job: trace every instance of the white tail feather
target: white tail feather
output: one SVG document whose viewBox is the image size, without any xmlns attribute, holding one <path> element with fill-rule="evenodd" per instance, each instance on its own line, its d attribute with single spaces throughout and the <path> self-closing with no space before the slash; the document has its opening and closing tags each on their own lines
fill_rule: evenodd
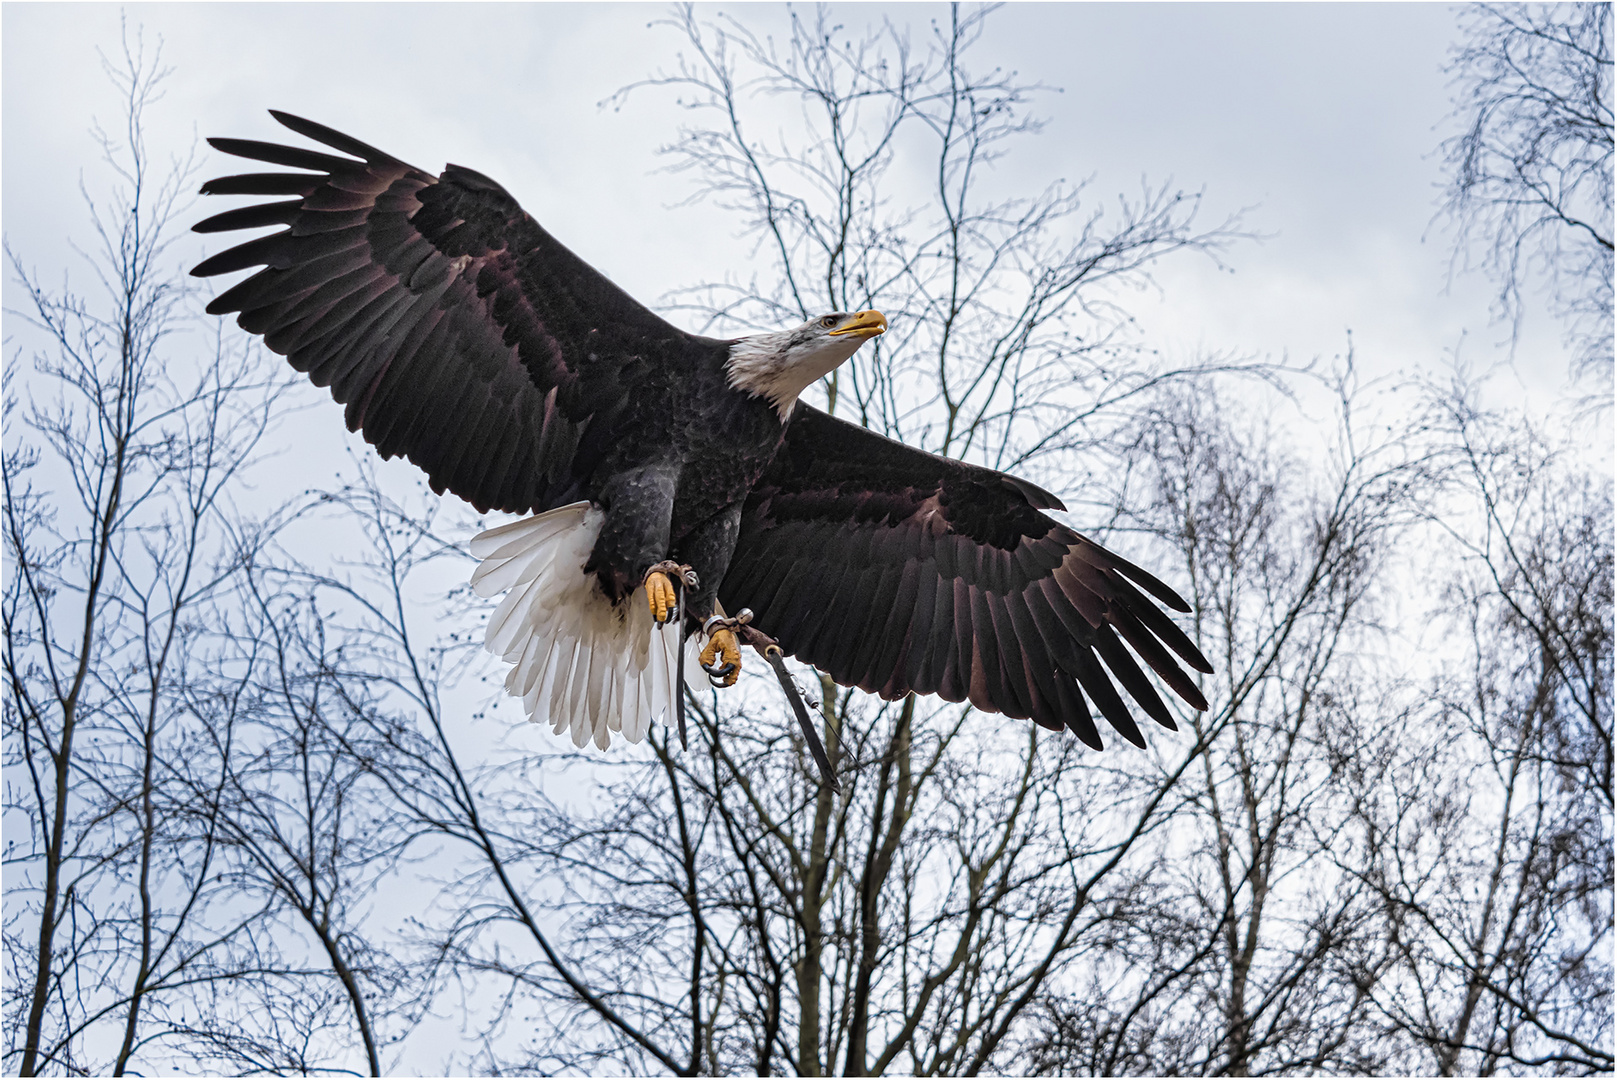
<svg viewBox="0 0 1617 1080">
<path fill-rule="evenodd" d="M 641 742 L 653 721 L 672 723 L 676 698 L 678 629 L 653 622 L 642 585 L 618 608 L 605 599 L 594 576 L 583 572 L 605 515 L 587 502 L 579 502 L 486 531 L 471 540 L 470 551 L 482 561 L 470 579 L 475 592 L 484 598 L 507 592 L 489 619 L 484 647 L 513 665 L 505 683 L 507 692 L 520 699 L 531 721 L 548 724 L 556 735 L 568 735 L 576 747 L 592 740 L 605 751 L 615 731 L 630 742 Z M 694 637 L 687 645 L 687 672 L 692 686 L 700 689 Z"/>
</svg>

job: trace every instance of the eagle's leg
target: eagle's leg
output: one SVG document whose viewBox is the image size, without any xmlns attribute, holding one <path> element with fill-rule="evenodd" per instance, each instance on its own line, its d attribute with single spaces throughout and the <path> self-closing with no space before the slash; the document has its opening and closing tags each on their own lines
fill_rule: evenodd
<svg viewBox="0 0 1617 1080">
<path fill-rule="evenodd" d="M 679 612 L 680 584 L 692 590 L 697 587 L 700 579 L 692 567 L 669 560 L 665 560 L 654 565 L 647 571 L 644 580 L 649 608 L 656 623 L 662 624 L 674 619 Z"/>
<path fill-rule="evenodd" d="M 661 563 L 647 571 L 644 581 L 648 604 L 654 621 L 659 624 L 666 623 L 677 614 L 677 592 L 675 581 L 680 575 L 680 569 L 677 564 Z"/>
<path fill-rule="evenodd" d="M 687 594 L 687 630 L 694 631 L 699 627 L 709 638 L 698 660 L 715 686 L 727 687 L 735 684 L 739 675 L 741 659 L 736 628 L 746 621 L 726 619 L 717 597 L 718 589 L 733 554 L 739 533 L 741 507 L 739 503 L 720 510 L 693 529 L 677 543 L 674 557 L 688 560 L 702 578 L 701 588 Z M 712 612 L 713 616 L 703 619 L 703 612 Z"/>
<path fill-rule="evenodd" d="M 670 531 L 678 480 L 677 467 L 655 464 L 626 469 L 615 475 L 597 497 L 606 515 L 584 571 L 597 576 L 604 594 L 616 605 L 644 584 L 651 613 L 657 624 L 665 623 L 676 614 L 680 564 L 669 560 Z"/>
<path fill-rule="evenodd" d="M 745 608 L 736 619 L 722 615 L 722 609 L 715 603 L 716 613 L 704 622 L 704 631 L 708 633 L 708 642 L 697 659 L 715 685 L 725 688 L 734 685 L 739 676 L 741 659 L 737 630 L 751 619 L 751 611 Z"/>
</svg>

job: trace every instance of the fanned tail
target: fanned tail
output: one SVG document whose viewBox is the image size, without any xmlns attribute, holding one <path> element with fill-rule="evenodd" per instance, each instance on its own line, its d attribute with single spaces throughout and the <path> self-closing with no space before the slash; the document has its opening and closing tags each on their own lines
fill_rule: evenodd
<svg viewBox="0 0 1617 1080">
<path fill-rule="evenodd" d="M 617 731 L 630 742 L 640 742 L 654 721 L 671 722 L 676 702 L 679 628 L 673 624 L 658 626 L 652 619 L 643 585 L 617 607 L 603 595 L 594 576 L 583 571 L 603 522 L 604 512 L 587 502 L 578 502 L 483 532 L 471 541 L 470 552 L 481 561 L 470 581 L 479 596 L 490 597 L 509 590 L 488 621 L 484 647 L 513 665 L 505 683 L 508 693 L 521 699 L 531 721 L 549 724 L 557 735 L 568 733 L 576 747 L 592 740 L 604 751 Z M 695 639 L 688 643 L 687 672 L 697 672 Z"/>
</svg>

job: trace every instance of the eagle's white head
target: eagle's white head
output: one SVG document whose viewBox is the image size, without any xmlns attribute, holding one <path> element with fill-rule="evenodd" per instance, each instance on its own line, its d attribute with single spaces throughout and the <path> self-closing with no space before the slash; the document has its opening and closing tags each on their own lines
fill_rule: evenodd
<svg viewBox="0 0 1617 1080">
<path fill-rule="evenodd" d="M 868 310 L 855 313 L 833 312 L 787 330 L 742 338 L 731 345 L 727 368 L 729 386 L 767 399 L 774 405 L 784 423 L 802 390 L 843 363 L 867 340 L 886 332 L 886 318 L 878 311 Z"/>
</svg>

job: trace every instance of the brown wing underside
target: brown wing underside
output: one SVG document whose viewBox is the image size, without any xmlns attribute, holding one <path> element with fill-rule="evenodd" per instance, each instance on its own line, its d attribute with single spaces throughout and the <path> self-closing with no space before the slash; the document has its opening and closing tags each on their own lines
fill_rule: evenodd
<svg viewBox="0 0 1617 1080">
<path fill-rule="evenodd" d="M 780 454 L 745 505 L 738 544 L 719 594 L 728 611 L 750 606 L 760 629 L 778 639 L 787 651 L 837 680 L 892 699 L 910 692 L 930 693 L 1053 728 L 1068 727 L 1090 745 L 1100 747 L 1091 704 L 1128 740 L 1144 744 L 1119 688 L 1154 720 L 1171 729 L 1177 725 L 1136 656 L 1193 709 L 1206 709 L 1206 700 L 1180 661 L 1203 673 L 1213 670 L 1197 648 L 1145 592 L 1179 611 L 1189 607 L 1158 579 L 1039 511 L 1060 503 L 1026 482 L 915 450 L 799 405 Z"/>
<path fill-rule="evenodd" d="M 385 456 L 403 455 L 426 471 L 434 489 L 453 491 L 482 510 L 537 511 L 576 495 L 599 453 L 621 435 L 612 428 L 632 392 L 633 361 L 647 351 L 692 340 L 637 303 L 539 227 L 498 184 L 470 170 L 451 165 L 438 178 L 333 130 L 283 113 L 272 114 L 283 125 L 350 157 L 235 138 L 209 140 L 224 153 L 303 171 L 256 173 L 213 179 L 203 193 L 289 198 L 224 212 L 195 226 L 202 233 L 282 225 L 281 231 L 248 241 L 204 261 L 192 273 L 207 276 L 263 266 L 210 303 L 210 314 L 239 313 L 238 322 L 346 406 L 345 419 Z"/>
</svg>

